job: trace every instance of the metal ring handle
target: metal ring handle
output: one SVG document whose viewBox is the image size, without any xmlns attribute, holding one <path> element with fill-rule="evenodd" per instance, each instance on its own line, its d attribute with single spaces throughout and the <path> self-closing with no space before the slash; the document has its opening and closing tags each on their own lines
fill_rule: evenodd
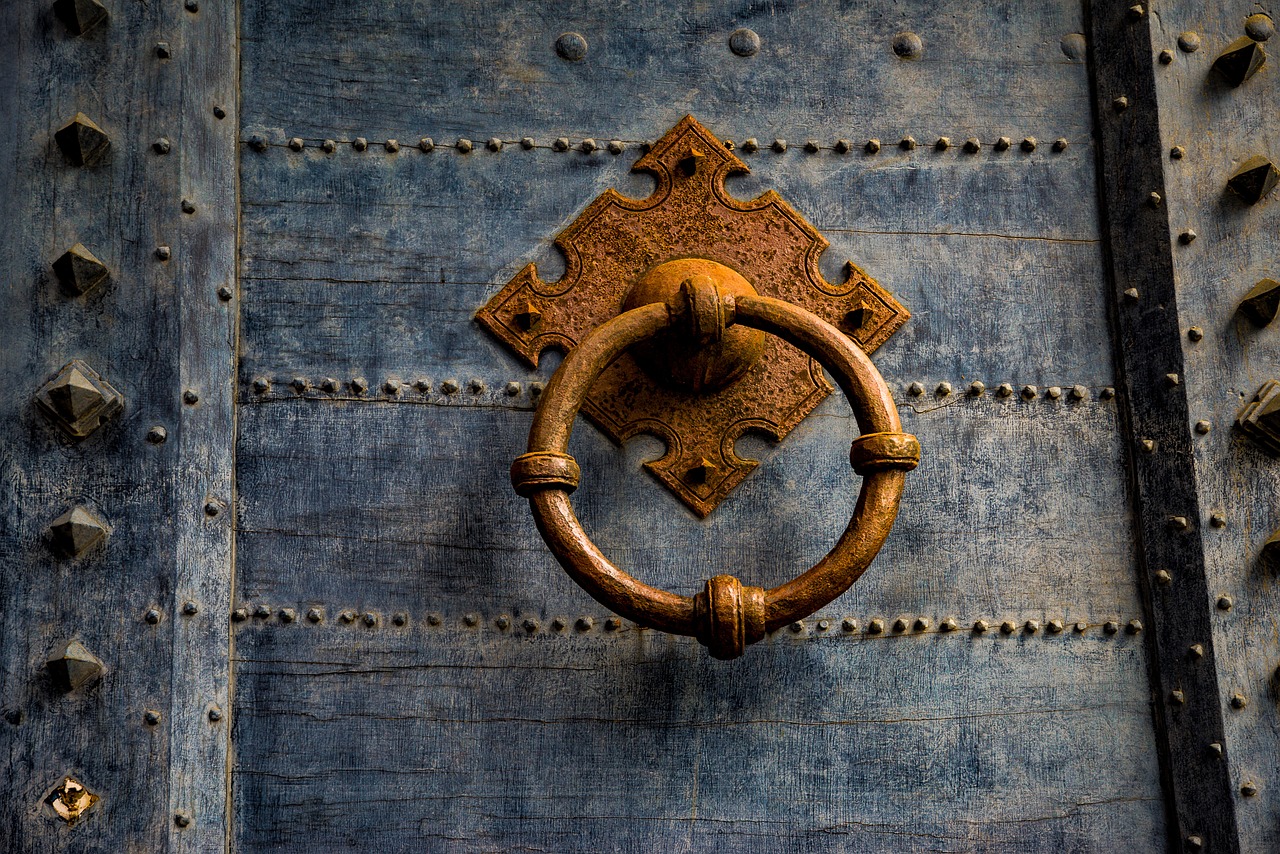
<svg viewBox="0 0 1280 854">
<path fill-rule="evenodd" d="M 846 591 L 862 574 L 884 544 L 897 514 L 906 472 L 918 464 L 921 452 L 916 437 L 902 433 L 897 409 L 881 375 L 863 351 L 831 325 L 804 309 L 776 298 L 726 295 L 710 284 L 687 282 L 685 305 L 653 303 L 626 312 L 601 325 L 569 353 L 548 384 L 531 427 L 527 453 L 517 458 L 510 469 L 515 491 L 529 499 L 540 534 L 566 572 L 598 602 L 641 625 L 699 639 L 716 658 L 735 658 L 767 632 L 809 615 Z M 740 324 L 775 334 L 816 357 L 834 376 L 850 403 L 862 434 L 853 443 L 849 459 L 863 479 L 855 510 L 846 529 L 829 553 L 801 575 L 768 591 L 743 585 L 730 575 L 712 577 L 695 597 L 682 596 L 642 583 L 611 563 L 587 537 L 568 499 L 579 483 L 580 469 L 567 451 L 574 419 L 595 379 L 625 350 L 684 320 L 696 334 L 710 323 Z"/>
</svg>

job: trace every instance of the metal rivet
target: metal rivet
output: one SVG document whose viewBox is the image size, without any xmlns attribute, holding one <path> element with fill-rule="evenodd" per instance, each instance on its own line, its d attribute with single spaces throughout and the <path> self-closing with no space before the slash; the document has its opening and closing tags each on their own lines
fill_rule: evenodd
<svg viewBox="0 0 1280 854">
<path fill-rule="evenodd" d="M 1209 520 L 1211 526 L 1215 528 L 1224 528 L 1227 524 L 1227 519 L 1224 513 L 1220 511 L 1215 511 L 1211 513 Z"/>
<path fill-rule="evenodd" d="M 1194 850 L 1200 850 L 1203 846 L 1203 838 L 1197 835 L 1189 835 L 1186 839 L 1186 843 L 1188 847 Z"/>
<path fill-rule="evenodd" d="M 856 620 L 852 618 L 844 618 L 841 623 L 841 627 L 844 632 L 853 632 L 857 630 L 858 624 Z"/>
<path fill-rule="evenodd" d="M 742 150 L 748 153 L 753 153 L 759 150 L 758 140 L 753 137 L 744 140 L 741 146 Z"/>
<path fill-rule="evenodd" d="M 352 146 L 354 150 L 362 152 L 367 150 L 368 144 L 367 138 L 361 137 L 356 137 L 352 142 Z"/>
<path fill-rule="evenodd" d="M 344 610 L 339 615 L 339 620 L 345 624 L 349 624 L 355 621 L 356 615 L 354 611 L 350 610 Z M 474 623 L 469 623 L 469 625 L 474 625 Z"/>
<path fill-rule="evenodd" d="M 362 620 L 364 624 L 369 627 L 375 627 L 379 622 L 379 617 L 376 613 L 368 612 L 363 615 Z"/>
<path fill-rule="evenodd" d="M 1143 630 L 1143 625 L 1140 620 L 1132 619 L 1126 625 L 1126 633 L 1133 635 L 1139 634 Z"/>
<path fill-rule="evenodd" d="M 1150 208 L 1158 208 L 1162 204 L 1163 199 L 1159 192 L 1153 191 L 1148 194 L 1147 203 Z"/>
<path fill-rule="evenodd" d="M 837 140 L 834 147 L 836 152 L 841 154 L 845 154 L 849 152 L 852 146 L 850 140 L 842 138 Z"/>
<path fill-rule="evenodd" d="M 461 153 L 469 153 L 473 150 L 474 146 L 471 140 L 464 138 L 459 138 L 455 144 L 455 149 Z"/>
<path fill-rule="evenodd" d="M 193 214 L 196 209 L 194 203 L 189 200 L 185 199 L 181 203 L 181 210 L 187 214 Z"/>
<path fill-rule="evenodd" d="M 569 31 L 560 35 L 555 43 L 555 51 L 562 59 L 574 62 L 582 60 L 587 55 L 588 45 L 585 37 L 576 32 Z"/>
<path fill-rule="evenodd" d="M 227 114 L 224 108 L 220 106 L 214 106 L 213 111 L 214 117 L 220 120 L 225 118 Z"/>
<path fill-rule="evenodd" d="M 907 389 L 908 393 L 914 396 L 918 396 L 923 395 L 925 390 L 923 384 L 916 382 L 912 382 Z"/>
<path fill-rule="evenodd" d="M 761 45 L 761 40 L 757 33 L 747 28 L 740 28 L 731 33 L 728 40 L 728 45 L 734 54 L 741 57 L 748 57 L 757 54 Z"/>
<path fill-rule="evenodd" d="M 1259 790 L 1257 785 L 1251 781 L 1246 781 L 1241 785 L 1240 790 L 1241 794 L 1247 797 L 1251 797 L 1257 794 Z"/>
<path fill-rule="evenodd" d="M 1028 153 L 1033 152 L 1037 149 L 1038 142 L 1035 137 L 1025 137 L 1020 144 L 1021 150 Z"/>
<path fill-rule="evenodd" d="M 337 145 L 335 140 L 331 139 L 326 139 L 322 141 L 321 146 L 322 151 L 328 154 L 335 153 Z"/>
<path fill-rule="evenodd" d="M 1131 302 L 1135 302 L 1139 300 L 1140 296 L 1140 293 L 1137 288 L 1130 287 L 1123 292 L 1127 300 Z"/>
<path fill-rule="evenodd" d="M 531 382 L 529 385 L 529 391 L 531 396 L 535 397 L 540 396 L 544 389 L 544 384 L 541 382 Z"/>
<path fill-rule="evenodd" d="M 1129 7 L 1126 13 L 1127 18 L 1131 21 L 1141 20 L 1145 15 L 1145 10 L 1142 5 L 1136 4 Z"/>
<path fill-rule="evenodd" d="M 1104 400 L 1110 400 L 1114 398 L 1116 394 L 1115 389 L 1111 387 L 1104 387 L 1099 393 L 1099 399 Z"/>
<path fill-rule="evenodd" d="M 196 391 L 188 389 L 183 394 L 183 401 L 188 405 L 193 405 L 199 402 L 199 396 Z"/>
<path fill-rule="evenodd" d="M 316 624 L 323 621 L 324 613 L 321 608 L 313 607 L 307 610 L 306 618 L 309 622 Z"/>
<path fill-rule="evenodd" d="M 506 615 L 501 615 L 495 619 L 495 626 L 501 630 L 505 630 L 509 628 L 510 624 L 510 618 Z"/>
<path fill-rule="evenodd" d="M 255 152 L 262 153 L 266 152 L 268 148 L 268 142 L 265 137 L 255 134 L 249 137 L 247 141 L 248 146 Z"/>
<path fill-rule="evenodd" d="M 401 390 L 401 383 L 395 379 L 389 379 L 384 382 L 383 388 L 384 392 L 388 395 L 394 396 L 399 394 Z"/>
<path fill-rule="evenodd" d="M 1164 376 L 1165 384 L 1170 387 L 1175 387 L 1180 385 L 1180 376 L 1176 373 L 1168 373 Z"/>
<path fill-rule="evenodd" d="M 1106 634 L 1113 635 L 1119 631 L 1118 623 L 1114 621 L 1108 621 L 1103 624 L 1103 629 Z"/>
<path fill-rule="evenodd" d="M 1228 611 L 1233 607 L 1233 600 L 1228 596 L 1220 596 L 1216 602 L 1216 606 L 1219 610 Z"/>
<path fill-rule="evenodd" d="M 144 614 L 144 619 L 146 623 L 154 625 L 159 623 L 162 618 L 162 612 L 155 608 L 150 608 Z"/>
<path fill-rule="evenodd" d="M 1257 42 L 1265 42 L 1273 36 L 1275 31 L 1274 24 L 1271 18 L 1267 14 L 1257 13 L 1247 17 L 1245 23 L 1245 32 L 1249 38 Z"/>
<path fill-rule="evenodd" d="M 1171 703 L 1175 705 L 1183 705 L 1186 701 L 1185 693 L 1181 690 L 1176 689 L 1171 691 L 1169 697 Z"/>
<path fill-rule="evenodd" d="M 427 620 L 429 625 L 434 626 L 438 626 L 442 624 L 442 619 L 440 615 L 434 613 L 427 616 Z"/>
<path fill-rule="evenodd" d="M 564 619 L 560 617 L 554 617 L 551 622 L 551 626 L 554 631 L 558 632 L 562 631 L 567 627 Z"/>
<path fill-rule="evenodd" d="M 1145 453 L 1154 453 L 1157 447 L 1157 443 L 1153 440 L 1149 438 L 1143 438 L 1139 440 L 1139 445 Z"/>
<path fill-rule="evenodd" d="M 1201 37 L 1195 32 L 1188 31 L 1179 35 L 1178 40 L 1178 45 L 1181 50 L 1188 53 L 1196 52 L 1201 45 Z"/>
<path fill-rule="evenodd" d="M 1035 398 L 1038 393 L 1037 387 L 1033 385 L 1025 385 L 1022 390 L 1021 394 L 1024 399 L 1030 400 Z"/>
<path fill-rule="evenodd" d="M 966 139 L 963 148 L 964 151 L 971 154 L 979 152 L 981 148 L 981 143 L 977 138 L 971 137 Z"/>
<path fill-rule="evenodd" d="M 292 379 L 290 385 L 296 393 L 301 394 L 307 391 L 310 384 L 308 379 L 304 377 L 299 376 Z"/>
<path fill-rule="evenodd" d="M 625 147 L 623 142 L 620 140 L 614 139 L 609 141 L 606 147 L 610 154 L 617 155 L 623 153 Z"/>
<path fill-rule="evenodd" d="M 596 141 L 592 138 L 587 138 L 582 141 L 581 146 L 582 152 L 589 154 L 595 152 L 598 148 Z"/>
<path fill-rule="evenodd" d="M 1189 646 L 1188 653 L 1193 659 L 1203 659 L 1205 652 L 1203 645 L 1199 643 L 1194 643 Z"/>
<path fill-rule="evenodd" d="M 1172 581 L 1171 574 L 1166 570 L 1162 569 L 1156 571 L 1154 574 L 1155 580 L 1162 586 L 1168 586 Z"/>
<path fill-rule="evenodd" d="M 279 612 L 279 618 L 282 623 L 289 624 L 295 622 L 297 614 L 294 608 L 282 608 Z"/>
<path fill-rule="evenodd" d="M 937 139 L 934 145 L 935 150 L 940 151 L 947 151 L 951 145 L 951 141 L 949 137 L 942 136 Z"/>
<path fill-rule="evenodd" d="M 521 137 L 520 144 L 522 149 L 527 150 L 532 150 L 535 146 L 535 140 L 531 137 Z"/>
<path fill-rule="evenodd" d="M 1179 235 L 1179 241 L 1184 245 L 1190 244 L 1196 239 L 1197 235 L 1195 231 L 1191 229 L 1187 229 Z"/>
<path fill-rule="evenodd" d="M 167 155 L 171 149 L 171 144 L 169 138 L 161 137 L 152 142 L 152 149 L 156 154 L 163 155 Z"/>
<path fill-rule="evenodd" d="M 605 622 L 605 631 L 616 631 L 620 629 L 622 625 L 621 619 L 614 617 L 610 617 Z"/>
<path fill-rule="evenodd" d="M 155 55 L 161 59 L 169 59 L 171 55 L 169 43 L 165 42 L 157 42 L 155 46 Z"/>
<path fill-rule="evenodd" d="M 478 616 L 474 614 L 468 614 L 463 617 L 464 624 L 470 627 L 474 627 L 478 624 L 479 620 Z"/>
<path fill-rule="evenodd" d="M 1072 400 L 1080 401 L 1085 399 L 1088 394 L 1088 389 L 1082 385 L 1074 385 L 1070 391 L 1070 396 Z"/>
<path fill-rule="evenodd" d="M 864 151 L 869 154 L 873 154 L 878 153 L 881 149 L 881 143 L 879 139 L 873 139 L 868 139 L 864 146 Z"/>
<path fill-rule="evenodd" d="M 414 388 L 419 392 L 424 394 L 429 392 L 431 387 L 429 380 L 425 378 L 416 379 L 413 384 Z"/>
<path fill-rule="evenodd" d="M 384 150 L 390 153 L 396 153 L 401 149 L 397 139 L 389 139 L 384 142 Z"/>
<path fill-rule="evenodd" d="M 1011 397 L 1014 391 L 1013 386 L 1009 383 L 1001 383 L 998 387 L 996 392 L 998 396 L 1004 398 Z"/>
<path fill-rule="evenodd" d="M 1088 624 L 1084 621 L 1077 621 L 1073 626 L 1073 631 L 1078 634 L 1082 634 L 1088 629 Z"/>
<path fill-rule="evenodd" d="M 1057 386 L 1052 386 L 1047 388 L 1045 393 L 1047 398 L 1052 399 L 1060 399 L 1062 390 Z"/>
<path fill-rule="evenodd" d="M 1039 631 L 1040 626 L 1039 622 L 1033 619 L 1029 619 L 1024 624 L 1025 631 L 1029 634 L 1034 634 Z"/>
<path fill-rule="evenodd" d="M 244 608 L 236 608 L 231 613 L 231 618 L 233 622 L 244 622 L 248 616 L 247 610 Z"/>
<path fill-rule="evenodd" d="M 424 137 L 419 140 L 418 145 L 419 148 L 422 152 L 427 153 L 431 152 L 435 146 L 433 139 L 429 137 Z"/>
<path fill-rule="evenodd" d="M 253 615 L 254 613 L 255 618 L 262 619 L 266 619 L 270 617 L 271 613 L 271 609 L 265 604 L 259 604 L 254 607 Z"/>
<path fill-rule="evenodd" d="M 157 246 L 155 251 L 155 255 L 158 260 L 165 261 L 169 261 L 172 255 L 170 246 Z"/>
<path fill-rule="evenodd" d="M 355 394 L 362 394 L 366 392 L 368 388 L 368 381 L 363 377 L 355 377 L 350 382 L 350 387 Z"/>
<path fill-rule="evenodd" d="M 951 384 L 945 381 L 938 384 L 936 388 L 936 394 L 939 396 L 947 396 L 951 395 L 953 390 Z"/>
<path fill-rule="evenodd" d="M 799 633 L 803 631 L 804 625 L 802 621 L 795 621 L 790 623 L 788 627 L 792 633 Z"/>
<path fill-rule="evenodd" d="M 457 381 L 452 379 L 447 379 L 440 383 L 440 389 L 443 393 L 448 394 L 456 393 L 459 389 L 459 385 Z"/>
<path fill-rule="evenodd" d="M 580 632 L 588 632 L 593 628 L 594 622 L 592 618 L 584 616 L 579 618 L 575 621 L 575 629 Z"/>
<path fill-rule="evenodd" d="M 830 627 L 830 621 L 826 619 L 823 619 L 818 621 L 816 625 L 817 629 L 821 631 L 827 631 Z"/>
<path fill-rule="evenodd" d="M 199 610 L 198 605 L 192 601 L 187 601 L 182 607 L 182 613 L 187 616 L 193 616 L 197 614 Z"/>
<path fill-rule="evenodd" d="M 296 152 L 304 150 L 304 141 L 299 137 L 293 137 L 288 140 L 287 146 L 291 150 Z"/>
<path fill-rule="evenodd" d="M 1170 150 L 1170 158 L 1174 160 L 1179 160 L 1184 158 L 1186 153 L 1186 148 L 1180 145 L 1175 145 Z"/>
<path fill-rule="evenodd" d="M 402 627 L 406 625 L 408 620 L 407 615 L 403 613 L 395 613 L 392 618 L 393 624 L 399 627 Z"/>
<path fill-rule="evenodd" d="M 1172 63 L 1174 59 L 1174 54 L 1172 50 L 1168 49 L 1162 49 L 1159 54 L 1159 62 L 1162 64 L 1167 65 Z"/>
<path fill-rule="evenodd" d="M 777 138 L 772 143 L 771 147 L 774 152 L 781 153 L 786 152 L 788 145 L 786 139 Z"/>
<path fill-rule="evenodd" d="M 484 392 L 486 388 L 485 382 L 477 378 L 472 378 L 468 383 L 468 387 L 471 392 L 475 394 L 479 394 Z"/>
<path fill-rule="evenodd" d="M 146 724 L 151 725 L 157 725 L 161 719 L 161 713 L 155 710 L 148 709 L 144 711 L 143 719 Z"/>
<path fill-rule="evenodd" d="M 1230 700 L 1231 707 L 1237 710 L 1243 709 L 1247 706 L 1248 702 L 1247 698 L 1243 695 L 1239 693 L 1234 693 Z"/>
<path fill-rule="evenodd" d="M 980 634 L 985 633 L 989 628 L 989 624 L 986 620 L 978 619 L 973 624 L 973 632 Z"/>
<path fill-rule="evenodd" d="M 945 617 L 939 624 L 939 630 L 948 633 L 956 631 L 959 627 L 956 619 L 952 617 Z"/>
<path fill-rule="evenodd" d="M 157 425 L 150 428 L 145 437 L 147 442 L 156 445 L 163 444 L 167 438 L 167 430 L 162 426 Z"/>
<path fill-rule="evenodd" d="M 332 394 L 337 392 L 339 388 L 339 382 L 334 378 L 330 377 L 326 377 L 321 380 L 320 387 L 322 391 Z"/>
<path fill-rule="evenodd" d="M 1190 522 L 1188 517 L 1180 515 L 1174 515 L 1169 517 L 1168 521 L 1171 528 L 1178 531 L 1186 531 L 1190 529 Z"/>
<path fill-rule="evenodd" d="M 187 812 L 175 812 L 174 818 L 175 824 L 179 827 L 186 827 L 190 826 L 192 820 L 190 815 Z M 194 4 L 194 0 L 187 0 L 189 7 Z"/>
<path fill-rule="evenodd" d="M 1011 635 L 1016 631 L 1017 627 L 1013 621 L 1006 620 L 1001 623 L 1000 630 L 1004 635 Z"/>
<path fill-rule="evenodd" d="M 909 625 L 906 619 L 900 617 L 895 619 L 892 625 L 892 630 L 896 633 L 901 633 L 906 631 Z"/>
<path fill-rule="evenodd" d="M 982 396 L 987 388 L 983 382 L 975 380 L 969 386 L 969 393 L 973 396 Z"/>
<path fill-rule="evenodd" d="M 927 618 L 921 617 L 917 617 L 913 624 L 914 630 L 922 632 L 928 630 L 930 627 L 930 622 Z"/>
<path fill-rule="evenodd" d="M 870 634 L 881 634 L 884 630 L 884 622 L 879 618 L 873 618 L 868 622 L 866 631 Z"/>
<path fill-rule="evenodd" d="M 921 38 L 913 32 L 906 31 L 898 33 L 892 38 L 891 45 L 894 54 L 903 60 L 915 60 L 921 58 L 923 51 L 923 44 Z"/>
<path fill-rule="evenodd" d="M 1188 339 L 1194 342 L 1198 342 L 1202 340 L 1204 336 L 1203 330 L 1199 327 L 1193 326 L 1188 329 L 1187 333 Z"/>
<path fill-rule="evenodd" d="M 1006 151 L 1011 147 L 1012 141 L 1009 137 L 1003 136 L 997 139 L 993 146 L 996 151 Z"/>
<path fill-rule="evenodd" d="M 1063 632 L 1065 627 L 1063 621 L 1059 619 L 1053 619 L 1047 622 L 1046 627 L 1049 633 L 1055 634 L 1059 634 Z"/>
<path fill-rule="evenodd" d="M 509 396 L 518 396 L 521 392 L 522 388 L 519 382 L 511 381 L 505 384 L 504 389 L 505 394 Z"/>
<path fill-rule="evenodd" d="M 1060 153 L 1066 150 L 1070 142 L 1065 138 L 1057 138 L 1052 145 L 1052 150 L 1055 152 Z"/>
<path fill-rule="evenodd" d="M 1212 742 L 1207 745 L 1209 753 L 1218 759 L 1223 756 L 1223 745 L 1219 742 Z"/>
<path fill-rule="evenodd" d="M 192 13 L 198 12 L 199 8 L 198 0 L 184 0 L 184 8 L 188 11 Z"/>
<path fill-rule="evenodd" d="M 1120 112 L 1128 109 L 1130 105 L 1130 102 L 1127 96 L 1122 95 L 1113 99 L 1112 104 L 1114 110 Z"/>
<path fill-rule="evenodd" d="M 914 150 L 917 146 L 917 142 L 911 135 L 902 137 L 899 143 L 899 147 L 903 150 L 908 150 L 906 151 Z"/>
<path fill-rule="evenodd" d="M 208 719 L 212 722 L 219 722 L 222 718 L 222 714 L 221 710 L 215 707 L 208 710 L 207 715 Z"/>
<path fill-rule="evenodd" d="M 805 143 L 804 148 L 807 153 L 817 153 L 820 149 L 819 141 L 810 139 Z"/>
</svg>

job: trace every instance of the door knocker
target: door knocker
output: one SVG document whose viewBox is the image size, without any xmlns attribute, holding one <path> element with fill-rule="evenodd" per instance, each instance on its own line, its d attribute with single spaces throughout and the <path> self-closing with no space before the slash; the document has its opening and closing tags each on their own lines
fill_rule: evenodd
<svg viewBox="0 0 1280 854">
<path fill-rule="evenodd" d="M 557 239 L 569 262 L 562 282 L 548 286 L 529 265 L 479 312 L 478 319 L 532 364 L 548 345 L 570 350 L 541 397 L 526 452 L 515 460 L 510 473 L 516 492 L 529 499 L 540 534 L 567 573 L 600 603 L 643 626 L 695 637 L 717 658 L 733 659 L 768 632 L 813 613 L 852 586 L 879 552 L 895 520 L 907 472 L 918 464 L 921 450 L 915 437 L 903 432 L 892 396 L 866 352 L 884 341 L 909 315 L 891 296 L 852 263 L 844 286 L 829 285 L 817 271 L 817 259 L 827 245 L 816 230 L 772 192 L 744 204 L 727 195 L 723 177 L 746 166 L 688 116 L 638 161 L 635 168 L 654 172 L 659 187 L 651 198 L 636 202 L 609 190 Z M 707 515 L 756 464 L 733 453 L 733 439 L 753 426 L 779 440 L 830 391 L 818 364 L 830 371 L 851 404 L 861 434 L 851 443 L 850 462 L 863 479 L 853 517 L 831 552 L 803 574 L 771 590 L 744 585 L 732 575 L 716 575 L 697 596 L 687 597 L 645 585 L 611 563 L 591 542 L 570 506 L 569 495 L 579 485 L 580 469 L 567 450 L 574 419 L 580 409 L 618 441 L 645 430 L 667 438 L 668 455 L 646 466 L 699 515 Z M 596 322 L 583 323 L 581 316 L 604 313 Z M 828 317 L 850 330 L 848 337 Z"/>
</svg>

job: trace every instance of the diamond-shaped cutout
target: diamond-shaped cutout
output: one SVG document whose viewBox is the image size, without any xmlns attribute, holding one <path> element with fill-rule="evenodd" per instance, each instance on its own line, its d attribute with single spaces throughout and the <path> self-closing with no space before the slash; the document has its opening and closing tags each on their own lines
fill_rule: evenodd
<svg viewBox="0 0 1280 854">
<path fill-rule="evenodd" d="M 98 0 L 55 0 L 53 7 L 54 13 L 63 23 L 72 35 L 79 36 L 88 32 L 106 20 L 108 16 L 108 9 Z"/>
<path fill-rule="evenodd" d="M 36 394 L 36 404 L 41 411 L 70 437 L 78 439 L 86 437 L 123 408 L 123 396 L 82 360 L 72 360 Z"/>
<path fill-rule="evenodd" d="M 1245 161 L 1228 181 L 1228 186 L 1250 205 L 1255 204 L 1273 190 L 1280 179 L 1280 170 L 1264 156 L 1254 156 Z"/>
<path fill-rule="evenodd" d="M 1245 295 L 1240 307 L 1242 312 L 1257 326 L 1266 326 L 1272 322 L 1280 309 L 1280 282 L 1270 279 L 1262 279 Z"/>
<path fill-rule="evenodd" d="M 82 506 L 76 506 L 53 521 L 49 528 L 51 545 L 59 552 L 69 557 L 76 557 L 104 538 L 107 532 L 107 525 L 91 511 Z"/>
<path fill-rule="evenodd" d="M 101 261 L 81 243 L 77 243 L 55 260 L 52 266 L 59 280 L 68 291 L 80 295 L 84 294 L 109 278 L 109 272 L 105 264 Z"/>
<path fill-rule="evenodd" d="M 63 693 L 68 693 L 98 678 L 104 670 L 102 661 L 94 655 L 78 640 L 73 640 L 59 648 L 47 662 L 47 668 L 54 686 Z"/>
<path fill-rule="evenodd" d="M 873 351 L 909 319 L 909 312 L 873 279 L 851 262 L 841 283 L 826 282 L 817 261 L 829 244 L 809 222 L 772 190 L 745 203 L 730 196 L 723 183 L 728 175 L 747 172 L 747 166 L 707 129 L 687 115 L 631 167 L 654 175 L 657 187 L 649 199 L 630 199 L 609 188 L 555 238 L 566 259 L 566 273 L 558 283 L 543 282 L 533 264 L 527 265 L 477 313 L 477 320 L 531 367 L 546 348 L 570 350 L 595 328 L 618 314 L 633 286 L 650 270 L 676 259 L 699 258 L 722 264 L 745 278 L 758 293 L 803 306 L 844 331 L 867 352 Z M 644 466 L 699 516 L 709 514 L 759 463 L 737 456 L 733 443 L 748 429 L 780 441 L 833 390 L 816 361 L 779 339 L 767 335 L 763 355 L 735 380 L 720 388 L 696 393 L 653 378 L 630 353 L 613 362 L 588 393 L 582 412 L 617 444 L 645 431 L 665 440 L 666 455 Z"/>
<path fill-rule="evenodd" d="M 1266 56 L 1262 45 L 1247 37 L 1242 37 L 1230 44 L 1227 48 L 1213 63 L 1213 69 L 1223 76 L 1233 86 L 1239 86 L 1251 78 L 1265 64 Z"/>
<path fill-rule="evenodd" d="M 80 782 L 67 775 L 60 784 L 45 798 L 45 803 L 55 815 L 70 826 L 74 825 L 99 801 L 99 797 L 91 792 Z"/>
<path fill-rule="evenodd" d="M 110 141 L 106 133 L 82 112 L 78 112 L 70 122 L 55 132 L 55 140 L 69 162 L 77 166 L 91 165 L 99 160 L 109 147 Z"/>
</svg>

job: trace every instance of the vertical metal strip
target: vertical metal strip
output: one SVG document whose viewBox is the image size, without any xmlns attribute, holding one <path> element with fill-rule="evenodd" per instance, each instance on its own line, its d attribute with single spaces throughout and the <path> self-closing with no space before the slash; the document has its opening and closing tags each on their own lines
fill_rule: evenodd
<svg viewBox="0 0 1280 854">
<path fill-rule="evenodd" d="M 1155 718 L 1169 811 L 1171 850 L 1239 851 L 1234 795 L 1228 773 L 1210 619 L 1211 609 L 1200 530 L 1201 518 L 1196 485 L 1172 260 L 1173 242 L 1165 206 L 1164 163 L 1154 76 L 1154 55 L 1145 4 L 1109 0 L 1090 4 L 1090 56 L 1102 210 L 1112 287 L 1112 318 L 1118 371 L 1124 393 L 1121 408 L 1129 441 L 1131 483 L 1137 516 L 1141 584 L 1151 627 L 1148 637 Z"/>
<path fill-rule="evenodd" d="M 178 433 L 180 468 L 175 479 L 177 552 L 173 586 L 175 601 L 171 713 L 170 852 L 223 852 L 229 849 L 229 736 L 231 723 L 230 612 L 233 578 L 234 373 L 237 326 L 238 140 L 238 3 L 230 2 L 187 3 L 179 8 L 175 31 L 180 35 L 174 58 L 180 77 L 179 131 L 174 151 L 180 158 L 179 198 L 162 200 L 182 219 L 174 257 L 178 309 L 180 378 L 183 403 Z"/>
</svg>

